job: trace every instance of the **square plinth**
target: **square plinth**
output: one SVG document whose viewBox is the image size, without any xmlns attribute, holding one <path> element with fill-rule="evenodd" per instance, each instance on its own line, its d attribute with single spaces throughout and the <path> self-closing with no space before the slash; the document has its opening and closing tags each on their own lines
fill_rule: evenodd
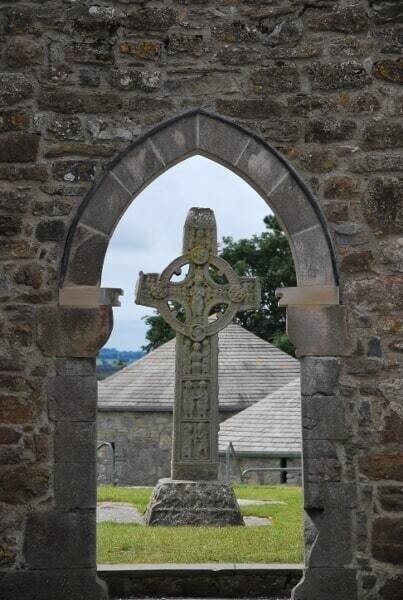
<svg viewBox="0 0 403 600">
<path fill-rule="evenodd" d="M 149 525 L 176 525 L 181 526 L 185 525 L 194 526 L 200 525 L 221 526 L 242 526 L 244 522 L 233 489 L 229 484 L 217 481 L 196 481 L 161 479 L 155 487 L 145 514 L 145 522 Z"/>
</svg>

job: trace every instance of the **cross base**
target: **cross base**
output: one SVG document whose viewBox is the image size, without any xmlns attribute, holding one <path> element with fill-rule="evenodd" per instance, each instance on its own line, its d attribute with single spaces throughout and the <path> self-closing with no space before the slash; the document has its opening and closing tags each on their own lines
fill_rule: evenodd
<svg viewBox="0 0 403 600">
<path fill-rule="evenodd" d="M 200 525 L 209 526 L 243 526 L 244 522 L 233 489 L 229 484 L 218 481 L 191 481 L 183 480 L 161 479 L 155 487 L 145 514 L 145 521 L 147 525 L 183 525 L 196 526 Z"/>
</svg>

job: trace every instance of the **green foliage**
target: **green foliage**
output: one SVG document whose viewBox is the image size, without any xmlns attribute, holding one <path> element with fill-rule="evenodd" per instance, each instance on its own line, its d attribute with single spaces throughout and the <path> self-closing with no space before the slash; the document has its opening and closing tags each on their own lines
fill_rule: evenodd
<svg viewBox="0 0 403 600">
<path fill-rule="evenodd" d="M 167 324 L 163 318 L 158 314 L 144 316 L 143 319 L 148 327 L 148 329 L 145 337 L 148 343 L 142 346 L 142 350 L 148 353 L 173 338 L 175 334 L 171 327 Z"/>
<path fill-rule="evenodd" d="M 240 276 L 253 276 L 259 278 L 262 290 L 262 297 L 260 308 L 255 311 L 246 311 L 237 315 L 235 322 L 289 354 L 294 355 L 294 348 L 285 332 L 285 310 L 278 307 L 278 302 L 275 296 L 275 289 L 281 287 L 290 287 L 296 285 L 295 271 L 291 251 L 286 237 L 274 216 L 270 215 L 263 220 L 267 230 L 249 239 L 242 239 L 234 241 L 232 237 L 224 237 L 220 256 L 226 260 Z M 142 347 L 147 352 L 156 348 L 170 339 L 175 335 L 159 314 L 143 317 L 149 328 L 146 334 L 148 344 Z"/>
<path fill-rule="evenodd" d="M 302 563 L 302 488 L 285 485 L 273 486 L 263 485 L 259 486 L 245 485 L 234 485 L 237 498 L 244 498 L 270 501 L 267 505 L 242 506 L 241 511 L 244 516 L 257 516 L 270 518 L 272 523 L 265 526 L 239 527 L 176 527 L 164 526 L 144 527 L 135 524 L 104 522 L 97 524 L 97 563 L 205 563 L 209 562 L 238 563 L 258 562 L 265 563 Z M 110 486 L 99 486 L 98 491 L 98 501 L 109 500 L 130 502 L 143 513 L 153 488 L 114 488 Z"/>
</svg>

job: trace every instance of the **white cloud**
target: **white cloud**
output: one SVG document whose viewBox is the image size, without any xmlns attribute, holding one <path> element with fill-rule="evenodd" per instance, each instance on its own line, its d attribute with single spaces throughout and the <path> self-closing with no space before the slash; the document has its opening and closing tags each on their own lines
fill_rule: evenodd
<svg viewBox="0 0 403 600">
<path fill-rule="evenodd" d="M 143 344 L 146 328 L 141 317 L 152 312 L 151 308 L 135 306 L 134 301 L 134 288 L 140 270 L 147 272 L 159 272 L 172 260 L 181 254 L 182 232 L 187 212 L 192 206 L 211 207 L 215 212 L 219 238 L 230 235 L 236 239 L 251 236 L 264 230 L 263 218 L 271 211 L 262 198 L 244 181 L 227 169 L 207 159 L 198 156 L 186 160 L 163 174 L 143 191 L 131 205 L 116 228 L 106 255 L 101 283 L 105 287 L 119 287 L 125 290 L 121 308 L 114 308 L 114 329 L 106 346 L 136 350 Z"/>
</svg>

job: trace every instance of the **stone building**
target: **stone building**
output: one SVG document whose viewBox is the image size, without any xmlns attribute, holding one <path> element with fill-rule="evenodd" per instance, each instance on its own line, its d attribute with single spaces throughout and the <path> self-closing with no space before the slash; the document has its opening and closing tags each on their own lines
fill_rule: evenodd
<svg viewBox="0 0 403 600">
<path fill-rule="evenodd" d="M 103 258 L 116 224 L 135 197 L 163 171 L 197 153 L 228 167 L 254 187 L 280 219 L 293 249 L 298 286 L 281 292 L 281 304 L 287 307 L 287 329 L 300 357 L 303 422 L 304 509 L 313 526 L 314 546 L 305 556 L 304 577 L 292 593 L 295 600 L 395 600 L 403 597 L 403 559 L 402 346 L 403 315 L 401 182 L 403 165 L 401 2 L 389 0 L 258 0 L 220 1 L 90 2 L 4 0 L 0 4 L 0 27 L 3 50 L 0 57 L 0 261 L 1 342 L 0 347 L 1 590 L 2 600 L 104 599 L 108 593 L 96 575 L 95 516 L 96 490 L 95 464 L 97 397 L 94 357 L 110 335 L 118 292 L 100 288 Z M 289 596 L 265 589 L 261 596 Z"/>
<path fill-rule="evenodd" d="M 287 483 L 300 486 L 301 480 L 301 401 L 300 378 L 298 377 L 271 393 L 248 408 L 226 420 L 221 425 L 219 435 L 220 475 L 223 479 L 229 475 L 231 481 L 251 483 Z M 262 469 L 289 468 L 291 471 L 266 471 Z M 260 469 L 251 471 L 242 477 L 243 472 L 249 469 Z M 231 443 L 233 452 L 228 451 Z"/>
<path fill-rule="evenodd" d="M 157 480 L 170 475 L 172 419 L 174 392 L 175 338 L 154 351 L 98 384 L 98 444 L 104 441 L 113 442 L 115 451 L 115 482 L 128 485 L 154 485 Z M 299 376 L 299 364 L 297 360 L 239 326 L 232 323 L 219 333 L 219 412 L 221 422 L 254 404 Z M 98 454 L 99 481 L 109 482 L 112 476 L 111 455 L 108 447 L 103 447 Z M 270 419 L 267 424 L 268 430 L 271 426 Z"/>
</svg>

